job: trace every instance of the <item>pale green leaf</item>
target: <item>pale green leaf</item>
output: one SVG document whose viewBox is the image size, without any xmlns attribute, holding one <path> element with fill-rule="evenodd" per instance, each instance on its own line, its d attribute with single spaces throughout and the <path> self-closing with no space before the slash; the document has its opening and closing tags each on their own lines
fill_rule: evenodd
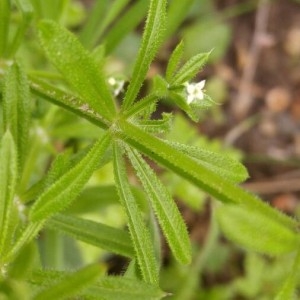
<svg viewBox="0 0 300 300">
<path fill-rule="evenodd" d="M 129 235 L 126 231 L 111 227 L 107 225 L 84 219 L 66 215 L 60 214 L 56 216 L 47 221 L 46 226 L 52 229 L 60 231 L 77 239 L 84 242 L 109 251 L 114 253 L 128 257 L 134 257 L 134 252 L 131 243 Z"/>
<path fill-rule="evenodd" d="M 15 62 L 8 70 L 5 77 L 5 81 L 3 103 L 3 112 L 4 126 L 5 130 L 10 130 L 15 141 L 17 149 L 18 157 L 18 161 L 20 172 L 24 164 L 27 152 L 27 147 L 29 135 L 30 115 L 31 113 L 30 104 L 29 87 L 26 76 L 22 68 Z"/>
<path fill-rule="evenodd" d="M 176 46 L 169 59 L 166 71 L 166 79 L 169 83 L 172 79 L 172 75 L 173 77 L 177 69 L 182 58 L 183 53 L 184 49 L 184 45 L 182 41 Z"/>
<path fill-rule="evenodd" d="M 298 284 L 299 273 L 300 269 L 299 270 L 300 264 L 300 252 L 299 249 L 295 259 L 293 267 L 291 271 L 288 275 L 281 288 L 278 294 L 276 295 L 275 300 L 285 300 L 289 299 L 290 300 L 294 300 L 298 299 L 297 295 L 298 295 L 296 288 Z"/>
<path fill-rule="evenodd" d="M 214 152 L 194 146 L 191 146 L 175 142 L 170 142 L 169 144 L 181 152 L 188 155 L 196 160 L 202 165 L 226 179 L 230 181 L 238 183 L 243 181 L 248 178 L 248 173 L 246 169 L 242 164 L 228 156 L 229 155 L 222 154 L 218 152 Z"/>
<path fill-rule="evenodd" d="M 123 104 L 123 109 L 128 109 L 132 104 L 135 100 L 138 94 L 149 68 L 151 63 L 155 56 L 157 51 L 160 46 L 162 41 L 163 33 L 165 27 L 166 11 L 166 0 L 151 0 L 150 5 L 149 11 L 144 32 L 142 42 L 134 68 L 132 76 L 132 79 L 126 92 Z"/>
<path fill-rule="evenodd" d="M 241 205 L 245 210 L 250 209 L 258 211 L 276 222 L 279 222 L 292 229 L 298 228 L 297 221 L 272 208 L 253 195 L 247 192 L 238 186 L 218 175 L 202 165 L 194 159 L 179 151 L 162 140 L 151 135 L 124 120 L 119 120 L 118 125 L 119 130 L 115 133 L 126 142 L 148 156 L 152 159 L 166 167 L 186 179 L 214 197 L 223 202 L 237 203 Z"/>
<path fill-rule="evenodd" d="M 41 43 L 48 57 L 58 70 L 62 73 L 64 77 L 82 99 L 82 103 L 87 105 L 108 120 L 112 120 L 112 119 L 116 112 L 115 104 L 104 77 L 100 70 L 97 67 L 89 53 L 85 50 L 76 37 L 65 29 L 54 22 L 49 20 L 43 20 L 39 26 L 39 35 Z"/>
<path fill-rule="evenodd" d="M 16 188 L 18 174 L 17 169 L 17 155 L 15 146 L 13 138 L 10 132 L 7 130 L 1 140 L 0 149 L 0 258 L 6 252 L 11 245 L 14 235 L 15 226 L 17 222 L 15 214 L 16 207 L 14 205 L 13 201 Z"/>
<path fill-rule="evenodd" d="M 151 203 L 163 232 L 173 253 L 173 254 L 178 261 L 185 264 L 190 263 L 191 259 L 191 248 L 189 238 L 186 227 L 177 207 L 170 194 L 149 166 L 138 153 L 138 152 L 128 147 L 127 148 L 127 152 L 132 163 Z"/>
<path fill-rule="evenodd" d="M 88 299 L 119 300 L 155 300 L 162 299 L 167 294 L 162 291 L 157 286 L 149 284 L 139 280 L 131 278 L 119 277 L 108 276 L 100 279 L 95 285 L 88 289 L 84 294 L 90 298 Z"/>
<path fill-rule="evenodd" d="M 41 221 L 60 211 L 70 204 L 79 194 L 97 167 L 109 144 L 110 138 L 108 134 L 99 139 L 85 157 L 47 189 L 37 200 L 32 207 L 30 213 L 30 219 L 33 221 Z"/>
<path fill-rule="evenodd" d="M 229 239 L 248 249 L 271 255 L 279 255 L 290 252 L 295 251 L 299 245 L 300 240 L 297 233 L 289 228 L 279 221 L 275 221 L 260 211 L 249 209 L 236 205 L 223 205 L 217 209 L 217 216 L 221 229 Z"/>
<path fill-rule="evenodd" d="M 129 186 L 128 177 L 126 173 L 125 163 L 120 150 L 117 145 L 114 145 L 114 167 L 115 181 L 121 203 L 125 210 L 128 218 L 129 229 L 136 254 L 136 256 L 144 281 L 151 283 L 158 284 L 158 266 L 155 257 L 154 249 L 150 239 L 150 234 L 142 219 L 142 214 L 132 193 Z"/>
<path fill-rule="evenodd" d="M 98 279 L 99 277 L 104 275 L 105 269 L 99 265 L 95 264 L 94 265 L 90 265 L 75 272 L 73 274 L 67 275 L 57 281 L 53 285 L 46 288 L 33 297 L 34 300 L 57 299 L 57 300 L 61 299 L 65 299 L 77 295 L 81 292 L 86 289 Z"/>
<path fill-rule="evenodd" d="M 196 75 L 203 67 L 207 61 L 210 54 L 210 52 L 206 53 L 201 53 L 194 56 L 188 60 L 176 74 L 172 79 L 170 82 L 170 85 L 175 86 L 180 85 L 184 83 L 189 81 L 196 76 Z"/>
</svg>

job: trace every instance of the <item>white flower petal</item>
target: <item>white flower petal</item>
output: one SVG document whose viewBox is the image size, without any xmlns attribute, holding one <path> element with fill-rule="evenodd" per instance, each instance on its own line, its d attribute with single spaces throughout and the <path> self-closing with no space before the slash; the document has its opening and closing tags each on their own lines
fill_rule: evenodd
<svg viewBox="0 0 300 300">
<path fill-rule="evenodd" d="M 197 87 L 202 90 L 204 88 L 206 80 L 204 80 L 200 81 L 200 82 L 196 84 Z"/>
<path fill-rule="evenodd" d="M 194 97 L 193 95 L 189 94 L 187 98 L 187 103 L 189 104 L 193 102 L 195 98 Z"/>
</svg>

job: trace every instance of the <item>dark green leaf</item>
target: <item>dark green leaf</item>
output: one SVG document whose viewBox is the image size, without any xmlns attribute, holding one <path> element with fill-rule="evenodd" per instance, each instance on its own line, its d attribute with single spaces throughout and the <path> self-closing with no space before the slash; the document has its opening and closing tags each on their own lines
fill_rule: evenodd
<svg viewBox="0 0 300 300">
<path fill-rule="evenodd" d="M 131 243 L 129 235 L 126 231 L 115 228 L 102 224 L 76 217 L 59 214 L 50 219 L 46 224 L 47 227 L 60 231 L 68 235 L 75 237 L 76 239 L 103 249 L 107 250 L 111 252 L 129 257 L 134 257 L 134 252 Z"/>
<path fill-rule="evenodd" d="M 7 42 L 9 30 L 10 9 L 10 1 L 8 0 L 0 0 L 0 58 L 3 58 L 5 55 L 6 48 L 7 46 Z"/>
</svg>

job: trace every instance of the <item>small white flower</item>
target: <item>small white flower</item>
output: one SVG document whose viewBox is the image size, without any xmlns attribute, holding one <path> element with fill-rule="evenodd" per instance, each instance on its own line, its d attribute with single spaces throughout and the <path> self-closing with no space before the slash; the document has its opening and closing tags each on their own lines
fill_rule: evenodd
<svg viewBox="0 0 300 300">
<path fill-rule="evenodd" d="M 205 84 L 205 80 L 203 80 L 197 83 L 185 83 L 187 95 L 187 103 L 190 104 L 194 101 L 197 100 L 203 100 L 204 98 L 203 87 L 204 89 Z"/>
<path fill-rule="evenodd" d="M 115 96 L 117 96 L 123 89 L 125 81 L 123 80 L 117 79 L 113 77 L 109 77 L 108 80 L 109 85 L 113 88 L 114 97 Z"/>
</svg>

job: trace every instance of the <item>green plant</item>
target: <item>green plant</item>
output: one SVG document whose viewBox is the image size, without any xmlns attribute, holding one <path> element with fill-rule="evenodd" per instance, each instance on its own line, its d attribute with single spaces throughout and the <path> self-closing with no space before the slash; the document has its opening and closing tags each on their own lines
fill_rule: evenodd
<svg viewBox="0 0 300 300">
<path fill-rule="evenodd" d="M 166 0 L 151 0 L 141 43 L 129 82 L 120 105 L 117 97 L 122 87 L 121 79 L 115 78 L 110 80 L 103 67 L 107 56 L 131 29 L 136 26 L 147 9 L 148 1 L 139 1 L 127 8 L 129 1 L 117 0 L 112 4 L 108 1 L 97 1 L 93 15 L 81 32 L 80 39 L 85 46 L 95 50 L 88 52 L 74 35 L 58 24 L 63 18 L 69 1 L 56 1 L 49 6 L 48 1 L 0 0 L 0 83 L 2 117 L 1 122 L 0 175 L 0 264 L 1 276 L 0 291 L 4 299 L 62 299 L 79 296 L 83 299 L 158 299 L 168 295 L 159 288 L 160 252 L 156 228 L 158 223 L 177 261 L 183 264 L 191 264 L 192 254 L 187 230 L 179 211 L 169 192 L 150 166 L 145 157 L 179 175 L 221 202 L 215 210 L 221 228 L 230 239 L 247 248 L 274 256 L 297 251 L 299 247 L 298 222 L 270 207 L 259 199 L 240 188 L 237 184 L 247 178 L 247 172 L 241 164 L 225 155 L 197 147 L 169 141 L 158 136 L 172 126 L 171 114 L 163 114 L 161 119 L 151 119 L 159 100 L 168 99 L 184 111 L 192 120 L 197 121 L 199 111 L 215 104 L 202 90 L 204 82 L 200 85 L 189 83 L 208 60 L 209 52 L 195 55 L 182 65 L 183 43 L 178 44 L 168 62 L 165 76 L 156 75 L 152 80 L 154 86 L 142 97 L 141 89 L 151 64 L 166 37 L 173 32 L 183 19 L 178 13 L 180 8 L 176 1 L 171 1 L 168 7 Z M 123 277 L 106 276 L 104 264 L 94 263 L 72 272 L 42 268 L 35 239 L 42 230 L 51 241 L 44 257 L 52 267 L 58 265 L 63 246 L 59 242 L 57 232 L 62 232 L 81 241 L 129 258 L 131 262 Z M 94 172 L 110 162 L 113 164 L 114 186 L 98 186 L 97 194 L 105 193 L 114 202 L 117 196 L 126 214 L 128 231 L 109 226 L 97 221 L 87 220 L 72 213 L 71 203 L 79 197 Z M 49 18 L 38 21 L 37 29 L 39 42 L 47 58 L 61 74 L 41 70 L 26 70 L 18 60 L 17 51 L 24 54 L 33 46 L 22 41 L 34 15 Z M 45 134 L 45 128 L 68 135 L 53 125 L 61 115 L 70 130 L 85 129 L 91 138 L 98 137 L 94 144 L 80 143 L 78 152 L 74 154 L 67 150 L 57 155 L 57 151 Z M 293 270 L 277 299 L 288 299 L 296 285 L 298 262 L 297 257 Z M 144 192 L 133 187 L 128 179 L 127 161 L 139 180 Z M 37 168 L 37 158 L 44 163 L 52 152 L 55 156 L 47 173 Z M 72 113 L 75 117 L 43 103 L 43 99 Z M 110 11 L 100 22 L 96 13 L 102 13 L 110 5 Z M 38 152 L 47 147 L 47 157 L 39 157 Z M 11 25 L 10 14 L 19 16 Z M 115 19 L 124 10 L 123 18 Z M 80 210 L 89 209 L 87 203 Z M 94 49 L 99 40 L 104 42 Z M 126 31 L 123 24 L 130 24 Z M 69 243 L 69 249 L 76 249 Z"/>
</svg>

